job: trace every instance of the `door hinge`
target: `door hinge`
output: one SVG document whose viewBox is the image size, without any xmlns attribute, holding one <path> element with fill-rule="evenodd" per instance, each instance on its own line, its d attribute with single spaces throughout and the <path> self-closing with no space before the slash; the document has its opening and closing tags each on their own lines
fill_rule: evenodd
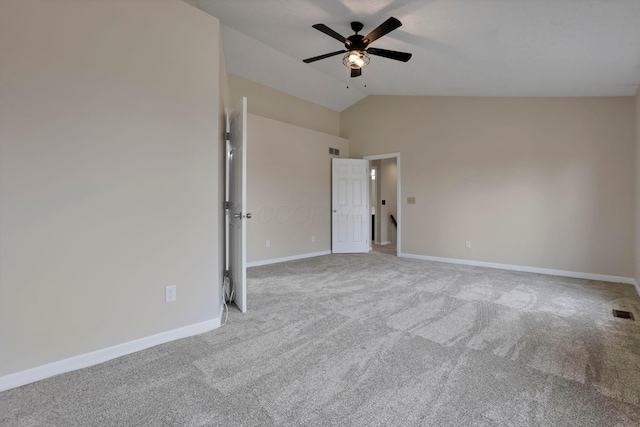
<svg viewBox="0 0 640 427">
<path fill-rule="evenodd" d="M 229 201 L 225 201 L 225 205 L 224 206 L 225 210 L 229 210 L 230 206 L 230 202 Z"/>
<path fill-rule="evenodd" d="M 224 136 L 226 141 L 230 141 L 231 139 L 231 133 L 229 132 L 225 132 Z"/>
<path fill-rule="evenodd" d="M 224 275 L 224 277 L 230 277 L 230 272 L 229 270 L 225 270 Z"/>
</svg>

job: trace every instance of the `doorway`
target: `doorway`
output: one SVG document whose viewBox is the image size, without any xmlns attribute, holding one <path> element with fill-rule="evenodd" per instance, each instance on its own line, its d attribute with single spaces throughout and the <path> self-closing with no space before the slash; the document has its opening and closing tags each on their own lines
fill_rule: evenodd
<svg viewBox="0 0 640 427">
<path fill-rule="evenodd" d="M 370 233 L 371 237 L 371 249 L 374 251 L 397 256 L 401 255 L 401 192 L 400 153 L 388 153 L 378 155 L 364 156 L 364 160 L 369 160 L 370 166 L 370 184 L 371 228 Z"/>
<path fill-rule="evenodd" d="M 377 200 L 377 183 L 376 179 L 377 175 L 377 166 L 373 164 L 376 162 L 370 162 L 370 205 L 369 203 L 371 214 L 371 239 L 372 245 L 376 240 L 376 222 Z"/>
</svg>

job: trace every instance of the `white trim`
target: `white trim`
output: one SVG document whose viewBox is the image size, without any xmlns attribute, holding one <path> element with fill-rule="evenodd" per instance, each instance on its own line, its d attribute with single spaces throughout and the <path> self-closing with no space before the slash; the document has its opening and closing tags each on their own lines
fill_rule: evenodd
<svg viewBox="0 0 640 427">
<path fill-rule="evenodd" d="M 328 251 L 324 251 L 312 253 L 302 254 L 286 257 L 258 261 L 248 262 L 246 267 L 254 267 L 285 262 L 290 261 L 297 260 L 314 257 L 328 255 L 332 253 L 329 249 Z"/>
<path fill-rule="evenodd" d="M 120 344 L 36 367 L 0 377 L 0 392 L 31 383 L 57 375 L 91 366 L 155 346 L 176 340 L 204 333 L 219 328 L 221 324 L 221 317 L 190 325 Z"/>
<path fill-rule="evenodd" d="M 375 244 L 380 245 L 387 245 L 391 244 L 391 241 L 385 241 L 383 242 L 378 242 Z"/>
<path fill-rule="evenodd" d="M 386 159 L 391 158 L 396 158 L 400 157 L 400 152 L 393 152 L 389 153 L 374 155 L 363 156 L 363 159 L 370 160 L 370 161 Z"/>
<path fill-rule="evenodd" d="M 401 152 L 393 152 L 391 153 L 364 156 L 362 158 L 370 161 L 386 159 L 392 158 L 396 158 L 396 165 L 397 169 L 396 173 L 397 185 L 397 201 L 396 206 L 398 219 L 397 223 L 396 242 L 397 240 L 396 256 L 400 257 L 401 255 L 402 222 L 402 205 L 401 164 Z"/>
<path fill-rule="evenodd" d="M 438 257 L 401 253 L 399 257 L 421 260 L 475 266 L 505 270 L 526 272 L 549 275 L 601 281 L 618 283 L 631 284 L 636 287 L 636 291 L 640 294 L 638 287 L 634 279 L 625 277 L 587 273 L 560 270 L 505 264 L 459 259 Z"/>
<path fill-rule="evenodd" d="M 633 283 L 635 289 L 638 295 L 639 297 L 640 295 L 640 287 L 638 283 L 637 283 L 635 279 L 631 279 Z"/>
</svg>

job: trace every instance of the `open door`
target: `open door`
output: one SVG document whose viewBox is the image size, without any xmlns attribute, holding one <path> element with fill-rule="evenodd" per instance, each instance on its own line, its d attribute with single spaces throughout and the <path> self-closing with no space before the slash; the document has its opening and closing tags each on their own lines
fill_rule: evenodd
<svg viewBox="0 0 640 427">
<path fill-rule="evenodd" d="M 369 252 L 370 248 L 368 236 L 369 232 L 369 189 L 368 160 L 354 159 L 332 158 L 332 253 L 356 253 Z"/>
<path fill-rule="evenodd" d="M 251 214 L 246 212 L 246 132 L 247 98 L 243 97 L 239 104 L 228 117 L 227 160 L 227 188 L 228 192 L 227 201 L 228 247 L 228 274 L 230 282 L 231 298 L 242 312 L 246 312 L 246 219 L 251 218 Z"/>
</svg>

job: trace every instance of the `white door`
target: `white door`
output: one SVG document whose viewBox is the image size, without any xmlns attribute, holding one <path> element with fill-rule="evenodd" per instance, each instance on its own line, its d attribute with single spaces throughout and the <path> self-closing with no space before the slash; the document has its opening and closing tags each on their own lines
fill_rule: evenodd
<svg viewBox="0 0 640 427">
<path fill-rule="evenodd" d="M 230 136 L 228 141 L 227 162 L 228 177 L 227 181 L 228 191 L 228 202 L 227 217 L 229 233 L 229 247 L 228 251 L 229 257 L 229 275 L 231 286 L 231 298 L 242 312 L 246 312 L 246 220 L 251 218 L 251 214 L 246 212 L 246 132 L 247 98 L 243 98 L 238 105 L 229 116 L 229 130 Z"/>
<path fill-rule="evenodd" d="M 368 239 L 370 214 L 368 209 L 369 191 L 368 160 L 354 159 L 332 158 L 332 253 L 351 253 L 368 252 L 370 248 Z"/>
</svg>

